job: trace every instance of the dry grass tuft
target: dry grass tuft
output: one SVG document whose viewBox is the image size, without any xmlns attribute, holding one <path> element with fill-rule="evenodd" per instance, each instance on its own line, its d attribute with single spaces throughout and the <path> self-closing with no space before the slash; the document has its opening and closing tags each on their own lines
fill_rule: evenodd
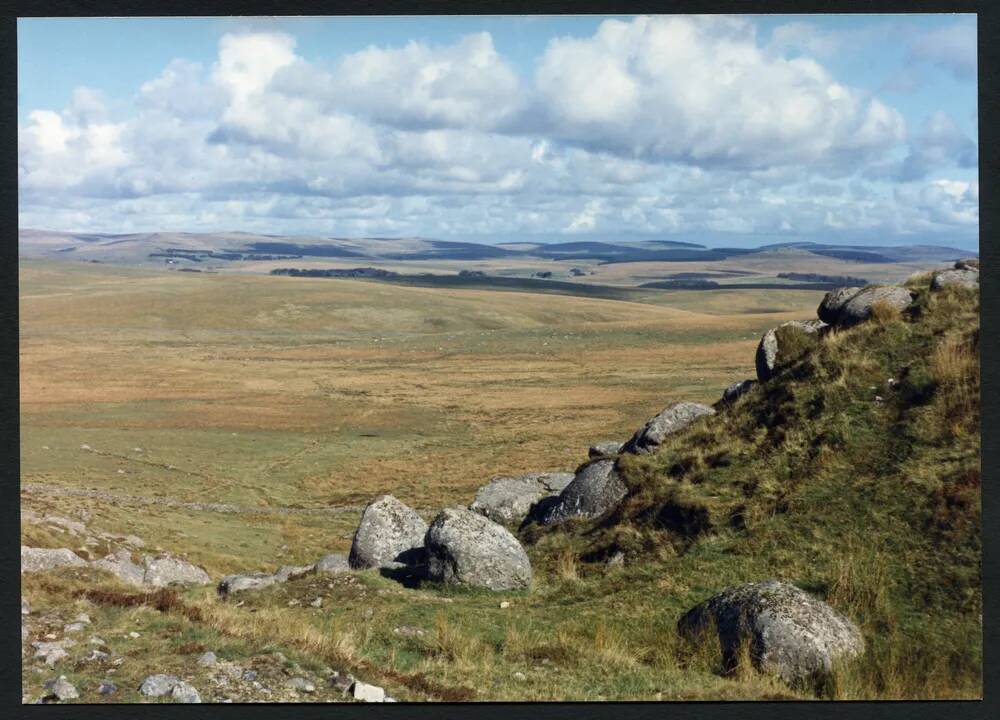
<svg viewBox="0 0 1000 720">
<path fill-rule="evenodd" d="M 883 325 L 900 320 L 901 316 L 901 312 L 899 308 L 885 301 L 877 301 L 871 305 L 870 314 L 870 321 Z"/>
</svg>

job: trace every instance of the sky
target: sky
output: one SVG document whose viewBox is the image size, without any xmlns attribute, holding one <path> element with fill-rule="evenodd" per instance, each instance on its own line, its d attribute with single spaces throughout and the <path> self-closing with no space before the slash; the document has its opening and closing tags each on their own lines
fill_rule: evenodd
<svg viewBox="0 0 1000 720">
<path fill-rule="evenodd" d="M 23 19 L 18 21 L 19 226 L 81 232 L 236 231 L 291 235 L 424 237 L 485 242 L 674 239 L 728 247 L 799 241 L 873 245 L 927 243 L 978 248 L 978 143 L 975 15 L 652 16 L 496 16 L 308 18 L 111 18 Z"/>
</svg>

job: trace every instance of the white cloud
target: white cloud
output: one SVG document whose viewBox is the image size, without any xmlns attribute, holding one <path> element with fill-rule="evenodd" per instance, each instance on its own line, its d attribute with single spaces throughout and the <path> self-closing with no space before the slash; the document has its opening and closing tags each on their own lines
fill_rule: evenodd
<svg viewBox="0 0 1000 720">
<path fill-rule="evenodd" d="M 977 73 L 977 37 L 976 20 L 974 16 L 964 18 L 952 24 L 922 33 L 915 37 L 910 46 L 910 55 L 914 60 L 932 63 L 950 71 L 955 78 L 961 80 L 975 80 Z"/>
</svg>

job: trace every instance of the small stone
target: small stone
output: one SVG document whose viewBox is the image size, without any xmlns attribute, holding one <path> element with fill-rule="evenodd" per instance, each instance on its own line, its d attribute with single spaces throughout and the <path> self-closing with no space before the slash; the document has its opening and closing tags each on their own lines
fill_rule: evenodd
<svg viewBox="0 0 1000 720">
<path fill-rule="evenodd" d="M 91 649 L 87 656 L 84 659 L 85 662 L 101 661 L 109 657 L 108 653 L 95 649 Z"/>
<path fill-rule="evenodd" d="M 315 685 L 307 679 L 303 677 L 294 677 L 289 680 L 287 684 L 291 688 L 302 691 L 302 692 L 311 693 L 315 691 Z"/>
<path fill-rule="evenodd" d="M 29 615 L 31 611 L 29 602 L 23 598 L 21 600 L 21 615 Z"/>
<path fill-rule="evenodd" d="M 358 681 L 355 681 L 351 687 L 350 691 L 354 699 L 364 702 L 378 702 L 380 703 L 385 701 L 385 692 L 383 688 Z"/>
<path fill-rule="evenodd" d="M 80 449 L 83 450 L 90 450 L 92 449 L 90 445 L 85 443 L 80 445 Z"/>
<path fill-rule="evenodd" d="M 214 666 L 217 662 L 217 658 L 214 652 L 210 651 L 207 651 L 200 656 L 197 660 L 197 663 L 199 666 L 206 667 Z"/>
<path fill-rule="evenodd" d="M 290 600 L 289 600 L 287 604 L 290 608 L 291 607 L 297 606 L 301 604 L 299 600 L 294 598 Z"/>
<path fill-rule="evenodd" d="M 202 702 L 199 692 L 192 686 L 185 682 L 179 682 L 170 690 L 170 695 L 176 702 L 184 704 L 197 704 Z"/>
<path fill-rule="evenodd" d="M 525 681 L 527 679 L 525 674 L 519 671 L 518 671 L 513 674 L 513 677 L 517 680 L 521 681 Z"/>
<path fill-rule="evenodd" d="M 98 636 L 93 636 L 88 640 L 89 644 L 98 645 L 105 645 L 107 644 L 103 639 Z"/>
<path fill-rule="evenodd" d="M 250 681 L 251 682 L 256 680 L 258 676 L 257 672 L 253 670 L 247 669 L 242 674 L 242 679 L 246 681 Z"/>
<path fill-rule="evenodd" d="M 393 633 L 405 637 L 421 637 L 425 635 L 426 631 L 422 628 L 411 625 L 402 625 L 404 626 L 394 627 Z"/>
<path fill-rule="evenodd" d="M 73 633 L 83 631 L 86 627 L 85 623 L 78 622 L 74 622 L 64 626 L 64 633 Z"/>
<path fill-rule="evenodd" d="M 341 673 L 338 671 L 334 671 L 329 676 L 327 681 L 330 686 L 340 690 L 342 692 L 347 692 L 355 682 L 355 678 L 350 673 Z"/>
<path fill-rule="evenodd" d="M 135 631 L 131 631 L 128 636 L 133 639 L 136 639 L 140 637 L 140 633 L 139 633 Z"/>
<path fill-rule="evenodd" d="M 51 690 L 51 695 L 61 701 L 79 698 L 79 694 L 76 688 L 69 682 L 65 676 L 59 676 L 59 678 L 46 684 L 46 687 Z"/>
<path fill-rule="evenodd" d="M 118 688 L 116 684 L 110 681 L 105 680 L 100 683 L 98 687 L 98 693 L 101 695 L 110 695 L 116 693 Z"/>
<path fill-rule="evenodd" d="M 310 603 L 311 607 L 317 608 L 321 608 L 323 604 L 323 600 L 322 597 L 317 597 L 315 600 Z"/>
<path fill-rule="evenodd" d="M 501 601 L 499 604 L 499 608 L 502 609 L 506 609 L 510 607 L 511 603 L 508 601 Z"/>
<path fill-rule="evenodd" d="M 156 674 L 146 677 L 139 688 L 139 692 L 144 695 L 150 697 L 159 697 L 168 694 L 181 681 L 175 676 L 160 674 Z"/>
</svg>

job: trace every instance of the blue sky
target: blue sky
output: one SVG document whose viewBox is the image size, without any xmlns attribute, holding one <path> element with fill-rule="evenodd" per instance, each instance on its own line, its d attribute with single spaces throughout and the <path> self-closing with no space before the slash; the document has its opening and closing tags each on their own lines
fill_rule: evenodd
<svg viewBox="0 0 1000 720">
<path fill-rule="evenodd" d="M 416 235 L 486 241 L 673 237 L 739 245 L 792 240 L 880 243 L 934 242 L 975 248 L 979 227 L 974 15 L 818 16 L 488 17 L 185 19 L 32 19 L 19 21 L 19 178 L 21 226 L 83 231 L 229 230 L 330 235 Z"/>
</svg>

